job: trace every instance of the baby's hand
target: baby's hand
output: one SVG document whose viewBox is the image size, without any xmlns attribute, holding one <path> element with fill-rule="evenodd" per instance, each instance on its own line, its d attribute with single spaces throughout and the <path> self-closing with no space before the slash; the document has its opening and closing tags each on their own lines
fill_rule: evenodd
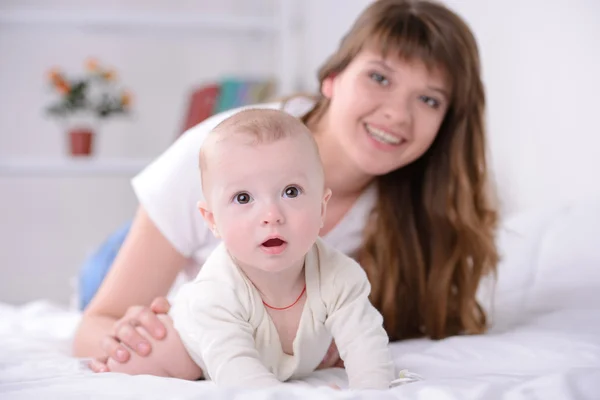
<svg viewBox="0 0 600 400">
<path fill-rule="evenodd" d="M 91 360 L 88 364 L 88 366 L 93 372 L 98 373 L 110 372 L 110 371 L 107 365 L 108 359 L 108 357 L 101 357 L 103 358 L 99 358 Z"/>
<path fill-rule="evenodd" d="M 393 387 L 401 385 L 408 383 L 416 382 L 424 379 L 421 375 L 414 373 L 408 371 L 408 370 L 404 369 L 399 372 L 399 377 L 391 382 L 390 387 Z"/>
<path fill-rule="evenodd" d="M 135 352 L 132 352 L 130 359 L 125 363 L 118 361 L 111 357 L 104 360 L 99 359 L 92 361 L 96 365 L 91 369 L 97 372 L 106 372 L 121 373 L 131 375 L 152 375 L 156 376 L 169 377 L 171 376 L 167 370 L 165 370 L 165 364 L 155 362 L 147 357 L 138 356 Z"/>
</svg>

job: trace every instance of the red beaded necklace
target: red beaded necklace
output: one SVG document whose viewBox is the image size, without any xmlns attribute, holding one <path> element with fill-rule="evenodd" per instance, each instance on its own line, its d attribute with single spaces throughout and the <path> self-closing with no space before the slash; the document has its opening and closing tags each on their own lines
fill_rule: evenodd
<svg viewBox="0 0 600 400">
<path fill-rule="evenodd" d="M 289 306 L 280 308 L 271 306 L 272 305 L 267 304 L 264 300 L 262 301 L 265 306 L 271 309 L 279 311 L 286 310 L 293 307 L 293 306 L 297 304 L 302 297 L 306 290 L 306 283 L 302 291 L 296 300 L 290 305 Z"/>
</svg>

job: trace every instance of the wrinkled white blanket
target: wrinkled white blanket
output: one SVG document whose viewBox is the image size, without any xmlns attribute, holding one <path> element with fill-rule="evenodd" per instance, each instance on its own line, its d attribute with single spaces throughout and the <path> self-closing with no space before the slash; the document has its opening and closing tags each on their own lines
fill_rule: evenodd
<svg viewBox="0 0 600 400">
<path fill-rule="evenodd" d="M 217 389 L 212 383 L 185 381 L 146 376 L 133 377 L 119 374 L 93 374 L 84 367 L 82 362 L 68 356 L 70 338 L 79 318 L 77 313 L 68 312 L 44 302 L 36 302 L 17 308 L 4 305 L 0 307 L 0 399 L 77 399 L 81 398 L 132 399 L 220 399 L 233 397 L 252 400 L 277 398 L 294 399 L 457 399 L 465 400 L 522 399 L 600 399 L 600 310 L 562 310 L 534 317 L 527 323 L 503 332 L 491 332 L 487 335 L 474 337 L 457 337 L 437 342 L 422 340 L 408 341 L 392 345 L 397 366 L 416 372 L 425 377 L 423 381 L 403 385 L 384 392 L 360 392 L 336 391 L 325 386 L 310 388 L 291 386 L 287 389 L 254 391 Z M 342 370 L 317 371 L 308 381 L 318 386 L 331 383 L 346 384 Z"/>
<path fill-rule="evenodd" d="M 414 340 L 392 344 L 396 367 L 423 375 L 424 380 L 377 392 L 336 391 L 326 386 L 331 383 L 345 386 L 345 375 L 342 369 L 319 371 L 306 380 L 315 387 L 291 385 L 278 389 L 253 391 L 219 389 L 209 382 L 191 382 L 147 376 L 132 377 L 118 374 L 94 374 L 85 368 L 82 361 L 69 357 L 70 341 L 80 315 L 41 301 L 18 307 L 0 304 L 0 399 L 220 399 L 229 398 L 257 400 L 262 399 L 433 399 L 437 400 L 552 399 L 600 399 L 600 203 L 595 201 L 537 211 L 515 217 L 505 222 L 498 238 L 503 260 L 500 265 L 493 312 L 494 328 L 485 336 L 455 337 L 440 341 Z"/>
</svg>

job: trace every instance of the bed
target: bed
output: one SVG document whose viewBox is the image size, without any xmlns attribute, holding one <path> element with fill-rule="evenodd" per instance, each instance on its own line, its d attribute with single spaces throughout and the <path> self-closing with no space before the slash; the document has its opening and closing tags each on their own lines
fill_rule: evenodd
<svg viewBox="0 0 600 400">
<path fill-rule="evenodd" d="M 455 337 L 440 341 L 412 340 L 392 344 L 396 367 L 422 375 L 423 380 L 401 385 L 387 391 L 360 391 L 334 390 L 327 385 L 334 383 L 343 388 L 346 384 L 344 370 L 334 369 L 316 372 L 302 383 L 291 384 L 281 389 L 251 390 L 218 389 L 211 382 L 192 382 L 147 376 L 132 377 L 119 374 L 92 374 L 85 366 L 85 361 L 69 357 L 70 340 L 79 320 L 79 313 L 42 300 L 19 306 L 0 304 L 0 399 L 77 399 L 81 398 L 140 399 L 316 399 L 486 399 L 600 399 L 600 201 L 589 199 L 521 213 L 504 220 L 497 240 L 503 257 L 495 286 L 484 283 L 480 297 L 493 316 L 493 327 L 487 335 Z"/>
</svg>

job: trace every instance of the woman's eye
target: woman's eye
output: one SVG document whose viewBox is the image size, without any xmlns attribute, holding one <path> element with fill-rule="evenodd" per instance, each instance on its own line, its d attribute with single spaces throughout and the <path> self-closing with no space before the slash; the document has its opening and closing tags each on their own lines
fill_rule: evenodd
<svg viewBox="0 0 600 400">
<path fill-rule="evenodd" d="M 288 186 L 284 191 L 284 196 L 288 198 L 293 198 L 297 197 L 300 193 L 300 189 L 298 187 L 294 186 Z"/>
<path fill-rule="evenodd" d="M 370 78 L 374 81 L 383 86 L 385 86 L 389 85 L 389 82 L 387 78 L 381 74 L 374 72 L 370 74 Z"/>
<path fill-rule="evenodd" d="M 424 103 L 432 108 L 436 109 L 439 108 L 440 104 L 440 102 L 434 98 L 427 96 L 421 96 L 421 99 Z"/>
<path fill-rule="evenodd" d="M 234 202 L 238 203 L 239 204 L 248 204 L 251 200 L 251 196 L 247 193 L 243 192 L 238 194 L 234 197 Z"/>
</svg>

